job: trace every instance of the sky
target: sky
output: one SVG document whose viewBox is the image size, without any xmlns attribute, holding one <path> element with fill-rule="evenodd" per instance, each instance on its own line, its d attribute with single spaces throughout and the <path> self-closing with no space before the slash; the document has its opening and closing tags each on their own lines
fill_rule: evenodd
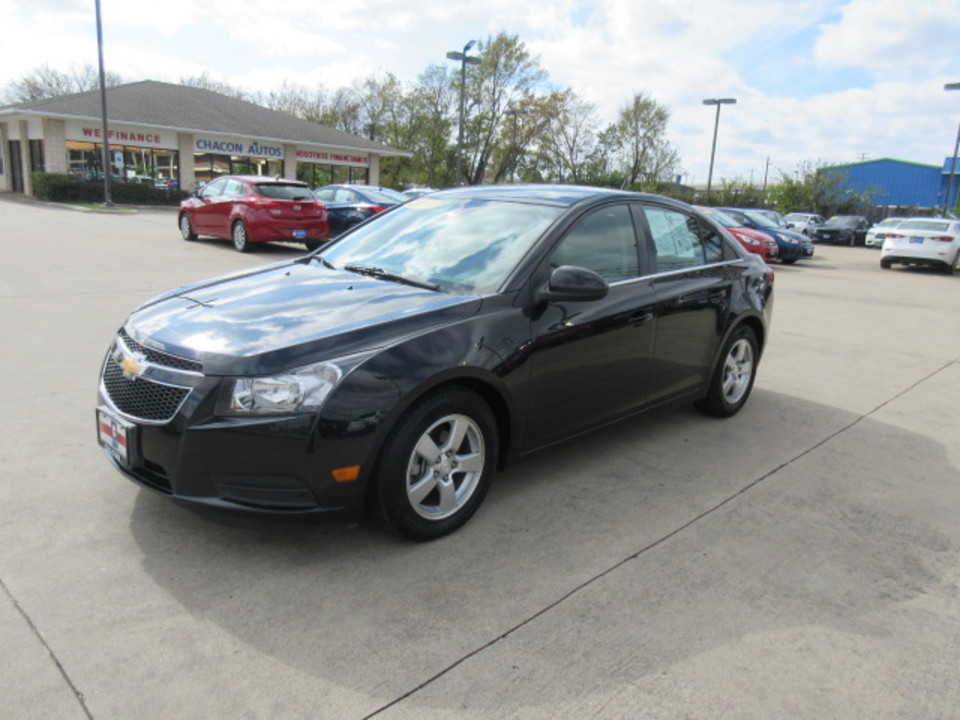
<svg viewBox="0 0 960 720">
<path fill-rule="evenodd" d="M 737 98 L 737 104 L 721 107 L 713 180 L 773 181 L 807 163 L 844 163 L 886 158 L 939 166 L 952 153 L 960 121 L 960 92 L 944 92 L 944 83 L 960 82 L 960 3 L 955 0 L 545 0 L 529 4 L 511 0 L 273 0 L 101 0 L 106 68 L 130 81 L 148 79 L 171 82 L 203 73 L 246 90 L 267 92 L 284 82 L 333 90 L 374 74 L 391 73 L 410 83 L 432 63 L 448 63 L 446 51 L 461 49 L 471 39 L 485 40 L 501 32 L 518 36 L 549 76 L 544 90 L 572 88 L 579 97 L 594 104 L 602 123 L 610 122 L 635 93 L 644 92 L 671 111 L 667 137 L 680 155 L 684 182 L 706 184 L 716 109 L 702 104 L 704 98 Z M 0 89 L 44 64 L 63 72 L 97 64 L 95 0 L 0 0 Z"/>
</svg>

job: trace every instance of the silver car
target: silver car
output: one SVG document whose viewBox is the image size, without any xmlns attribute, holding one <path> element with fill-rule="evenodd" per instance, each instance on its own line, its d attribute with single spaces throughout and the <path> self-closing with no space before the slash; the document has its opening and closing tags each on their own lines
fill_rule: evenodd
<svg viewBox="0 0 960 720">
<path fill-rule="evenodd" d="M 867 230 L 865 242 L 865 246 L 880 248 L 883 244 L 888 232 L 898 227 L 907 218 L 897 217 L 889 217 L 874 225 Z"/>
</svg>

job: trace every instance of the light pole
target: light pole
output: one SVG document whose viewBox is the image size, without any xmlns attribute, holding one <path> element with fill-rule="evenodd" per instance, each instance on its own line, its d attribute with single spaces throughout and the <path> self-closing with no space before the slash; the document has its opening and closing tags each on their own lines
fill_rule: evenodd
<svg viewBox="0 0 960 720">
<path fill-rule="evenodd" d="M 103 144 L 102 149 L 102 168 L 104 176 L 104 206 L 112 206 L 111 187 L 112 163 L 111 164 L 107 111 L 107 106 L 104 64 L 100 0 L 95 1 L 99 67 L 99 74 L 101 101 Z"/>
<path fill-rule="evenodd" d="M 513 117 L 509 162 L 510 174 L 510 178 L 511 184 L 514 180 L 516 162 L 517 146 L 516 135 L 517 137 L 517 116 L 529 114 L 527 110 L 519 109 L 510 109 L 505 111 L 505 115 Z"/>
<path fill-rule="evenodd" d="M 949 169 L 947 193 L 944 200 L 943 211 L 945 217 L 948 209 L 954 203 L 953 192 L 953 180 L 957 172 L 957 168 L 958 150 L 960 150 L 960 124 L 958 124 L 958 130 L 951 165 Z M 948 83 L 944 85 L 944 91 L 960 90 L 960 82 Z"/>
<path fill-rule="evenodd" d="M 707 203 L 709 203 L 711 190 L 716 145 L 721 105 L 728 104 L 736 104 L 737 100 L 734 98 L 714 98 L 710 99 L 703 99 L 703 105 L 711 106 L 716 105 L 715 123 L 714 127 L 707 186 Z"/>
<path fill-rule="evenodd" d="M 467 52 L 476 44 L 476 40 L 471 40 L 464 47 L 462 51 L 451 51 L 446 54 L 447 58 L 461 63 L 459 124 L 458 135 L 456 170 L 457 176 L 456 181 L 459 186 L 461 182 L 463 173 L 462 168 L 462 151 L 464 135 L 465 91 L 466 65 L 480 65 L 481 59 L 475 56 L 468 56 Z"/>
</svg>

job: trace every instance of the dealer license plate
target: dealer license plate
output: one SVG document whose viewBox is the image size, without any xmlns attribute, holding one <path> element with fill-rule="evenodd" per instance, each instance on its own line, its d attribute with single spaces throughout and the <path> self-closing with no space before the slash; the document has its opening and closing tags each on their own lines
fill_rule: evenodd
<svg viewBox="0 0 960 720">
<path fill-rule="evenodd" d="M 291 232 L 294 239 L 306 239 L 306 231 L 302 229 L 296 229 Z"/>
<path fill-rule="evenodd" d="M 923 237 L 910 237 L 909 241 L 911 242 L 909 243 L 921 244 L 925 241 Z"/>
<path fill-rule="evenodd" d="M 129 466 L 130 451 L 129 446 L 133 436 L 133 425 L 118 417 L 108 409 L 104 407 L 97 408 L 98 434 L 99 444 L 112 455 L 122 465 Z"/>
</svg>

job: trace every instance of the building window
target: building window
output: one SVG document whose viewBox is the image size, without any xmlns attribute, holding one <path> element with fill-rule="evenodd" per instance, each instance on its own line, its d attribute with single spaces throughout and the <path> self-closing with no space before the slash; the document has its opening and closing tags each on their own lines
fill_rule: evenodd
<svg viewBox="0 0 960 720">
<path fill-rule="evenodd" d="M 112 178 L 117 181 L 171 186 L 171 183 L 179 184 L 178 152 L 174 150 L 111 145 L 109 149 L 112 167 Z M 68 166 L 70 174 L 89 180 L 103 180 L 102 165 L 102 145 L 93 143 L 67 141 Z"/>
<path fill-rule="evenodd" d="M 45 172 L 44 148 L 42 140 L 29 140 L 29 150 L 31 169 L 34 172 Z"/>
<path fill-rule="evenodd" d="M 274 160 L 258 157 L 236 156 L 210 153 L 195 153 L 194 160 L 195 182 L 199 185 L 206 184 L 223 175 L 257 175 L 274 177 L 283 175 L 283 160 Z"/>
</svg>

